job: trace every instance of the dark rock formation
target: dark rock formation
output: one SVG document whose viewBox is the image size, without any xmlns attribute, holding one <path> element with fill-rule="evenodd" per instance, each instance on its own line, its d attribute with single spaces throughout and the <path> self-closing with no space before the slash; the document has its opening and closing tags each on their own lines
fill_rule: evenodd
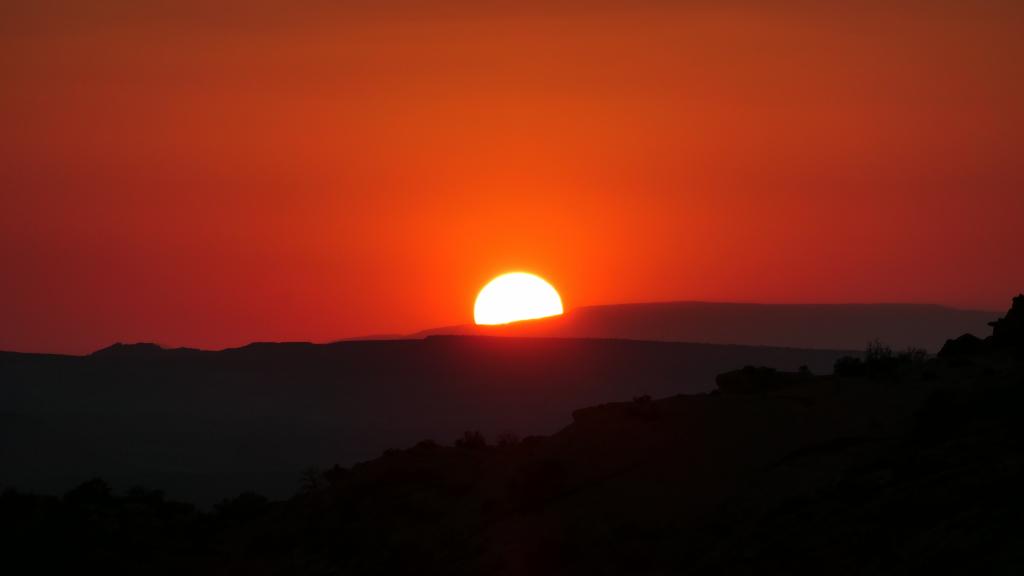
<svg viewBox="0 0 1024 576">
<path fill-rule="evenodd" d="M 999 346 L 1018 346 L 1024 343 L 1024 294 L 1020 294 L 1013 299 L 1012 307 L 1004 317 L 993 322 L 989 323 L 993 328 L 992 340 L 994 345 Z"/>
<path fill-rule="evenodd" d="M 985 346 L 985 341 L 971 334 L 965 334 L 953 339 L 948 339 L 937 355 L 941 358 L 949 358 L 967 356 L 973 355 L 982 352 Z"/>
<path fill-rule="evenodd" d="M 768 367 L 759 367 L 747 366 L 742 369 L 728 372 L 716 376 L 716 384 L 719 391 L 732 394 L 752 394 L 770 392 L 804 385 L 812 381 L 812 377 L 809 371 L 789 372 L 784 372 Z"/>
<path fill-rule="evenodd" d="M 988 323 L 992 328 L 992 335 L 984 339 L 980 339 L 972 334 L 965 334 L 955 339 L 947 340 L 939 353 L 939 357 L 962 359 L 972 356 L 985 353 L 993 349 L 1001 349 L 1017 347 L 1024 347 L 1024 293 L 1013 298 L 1011 307 L 1004 317 Z"/>
</svg>

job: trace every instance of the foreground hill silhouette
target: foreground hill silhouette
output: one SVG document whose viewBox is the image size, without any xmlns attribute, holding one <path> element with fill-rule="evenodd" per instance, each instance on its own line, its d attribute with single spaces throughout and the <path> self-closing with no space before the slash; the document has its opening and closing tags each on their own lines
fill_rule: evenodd
<svg viewBox="0 0 1024 576">
<path fill-rule="evenodd" d="M 880 340 L 897 349 L 912 347 L 937 353 L 947 335 L 982 331 L 997 312 L 962 310 L 933 305 L 903 304 L 796 304 L 792 305 L 694 302 L 669 302 L 596 306 L 573 309 L 561 316 L 502 326 L 461 325 L 428 330 L 413 336 L 445 334 L 585 338 L 622 338 L 639 340 L 696 342 L 832 349 L 861 349 L 867 341 Z"/>
<path fill-rule="evenodd" d="M 987 338 L 965 336 L 949 340 L 936 358 L 872 345 L 864 355 L 837 361 L 837 374 L 823 376 L 753 366 L 721 374 L 715 391 L 653 400 L 645 396 L 575 411 L 568 426 L 554 435 L 488 443 L 481 434 L 467 433 L 454 446 L 423 442 L 356 466 L 307 474 L 302 489 L 288 501 L 272 502 L 251 494 L 224 501 L 213 513 L 202 513 L 142 489 L 114 495 L 102 481 L 87 482 L 59 499 L 8 492 L 0 498 L 1 540 L 10 547 L 8 562 L 28 558 L 39 570 L 98 565 L 109 571 L 314 574 L 750 574 L 754 573 L 873 574 L 941 573 L 1018 574 L 1024 570 L 1024 530 L 1019 521 L 1024 513 L 1024 419 L 1024 294 Z"/>
<path fill-rule="evenodd" d="M 247 489 L 280 499 L 293 493 L 299 471 L 309 466 L 349 465 L 428 437 L 448 442 L 467 429 L 477 429 L 492 437 L 504 431 L 522 435 L 555 433 L 580 406 L 643 395 L 663 396 L 711 390 L 717 373 L 752 363 L 792 370 L 803 364 L 818 372 L 828 371 L 841 352 L 830 351 L 601 340 L 517 339 L 440 337 L 409 341 L 344 342 L 326 345 L 292 343 L 262 344 L 216 352 L 183 349 L 165 350 L 153 345 L 116 345 L 85 357 L 0 353 L 0 408 L 2 418 L 0 487 L 13 486 L 57 493 L 92 476 L 101 476 L 120 488 L 140 484 L 159 487 L 175 497 L 206 504 Z"/>
</svg>

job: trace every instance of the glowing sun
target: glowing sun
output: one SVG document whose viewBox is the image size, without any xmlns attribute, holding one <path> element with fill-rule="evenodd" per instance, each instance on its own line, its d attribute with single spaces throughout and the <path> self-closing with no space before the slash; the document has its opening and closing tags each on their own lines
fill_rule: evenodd
<svg viewBox="0 0 1024 576">
<path fill-rule="evenodd" d="M 501 275 L 493 279 L 481 290 L 476 299 L 474 309 L 475 323 L 481 325 L 489 325 L 504 324 L 517 321 L 555 316 L 564 313 L 561 298 L 553 286 L 538 276 L 529 273 L 515 272 Z"/>
</svg>

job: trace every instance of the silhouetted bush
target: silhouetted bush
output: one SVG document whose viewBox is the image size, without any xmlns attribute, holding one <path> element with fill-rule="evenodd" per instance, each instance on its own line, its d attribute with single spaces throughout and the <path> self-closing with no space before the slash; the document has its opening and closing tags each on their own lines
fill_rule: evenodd
<svg viewBox="0 0 1024 576">
<path fill-rule="evenodd" d="M 210 556 L 216 546 L 210 515 L 201 513 L 191 504 L 167 500 L 161 491 L 135 487 L 122 494 L 115 494 L 104 480 L 93 478 L 59 497 L 31 495 L 6 490 L 0 498 L 0 547 L 8 572 L 44 574 L 85 573 L 145 573 L 149 574 L 188 573 L 179 564 Z"/>
<path fill-rule="evenodd" d="M 505 431 L 499 434 L 496 439 L 496 445 L 499 447 L 508 447 L 513 446 L 519 444 L 520 440 L 519 436 L 512 432 Z"/>
<path fill-rule="evenodd" d="M 652 400 L 651 396 L 647 395 L 642 395 L 633 397 L 633 402 L 627 407 L 627 413 L 633 418 L 644 420 L 652 420 L 657 418 L 657 409 L 656 405 Z"/>
<path fill-rule="evenodd" d="M 900 353 L 899 358 L 903 362 L 908 363 L 914 366 L 919 366 L 925 363 L 929 356 L 926 350 L 909 346 L 904 352 Z"/>
<path fill-rule="evenodd" d="M 328 484 L 332 486 L 340 485 L 347 477 L 349 472 L 347 468 L 337 465 L 335 465 L 323 473 L 324 477 Z"/>
<path fill-rule="evenodd" d="M 835 375 L 846 377 L 859 377 L 864 376 L 866 372 L 864 363 L 860 358 L 849 356 L 845 356 L 838 359 L 834 364 L 833 371 Z"/>
<path fill-rule="evenodd" d="M 300 493 L 309 493 L 314 492 L 322 487 L 326 481 L 321 470 L 315 466 L 311 466 L 302 471 L 300 482 Z"/>
<path fill-rule="evenodd" d="M 417 453 L 428 453 L 436 450 L 440 447 L 434 440 L 430 439 L 426 439 L 421 441 L 414 445 L 411 451 Z"/>
<path fill-rule="evenodd" d="M 64 495 L 63 499 L 65 503 L 71 506 L 82 509 L 96 509 L 107 506 L 112 502 L 112 492 L 110 486 L 103 480 L 99 478 L 95 478 L 81 484 Z"/>
<path fill-rule="evenodd" d="M 834 373 L 839 376 L 850 377 L 889 377 L 899 375 L 911 370 L 920 368 L 929 359 L 926 350 L 912 347 L 898 354 L 894 353 L 892 348 L 875 339 L 867 345 L 863 359 L 859 358 L 846 356 L 837 360 L 834 365 Z"/>
<path fill-rule="evenodd" d="M 877 365 L 884 364 L 894 359 L 894 355 L 892 349 L 877 339 L 868 343 L 866 348 L 864 360 L 866 365 Z"/>
<path fill-rule="evenodd" d="M 223 500 L 213 508 L 221 520 L 233 523 L 242 524 L 249 523 L 264 516 L 269 508 L 269 502 L 267 498 L 254 492 L 244 492 L 233 498 Z"/>
<path fill-rule="evenodd" d="M 456 440 L 455 445 L 456 448 L 477 450 L 487 448 L 487 443 L 485 437 L 480 431 L 465 431 L 462 437 Z"/>
</svg>

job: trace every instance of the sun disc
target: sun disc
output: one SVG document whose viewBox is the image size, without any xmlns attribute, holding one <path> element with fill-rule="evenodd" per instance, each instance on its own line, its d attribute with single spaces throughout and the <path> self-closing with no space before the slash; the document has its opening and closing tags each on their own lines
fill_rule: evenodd
<svg viewBox="0 0 1024 576">
<path fill-rule="evenodd" d="M 474 317 L 477 325 L 494 325 L 558 315 L 563 313 L 561 298 L 552 285 L 536 275 L 520 272 L 514 272 L 499 276 L 488 283 L 478 294 L 474 308 Z"/>
</svg>

